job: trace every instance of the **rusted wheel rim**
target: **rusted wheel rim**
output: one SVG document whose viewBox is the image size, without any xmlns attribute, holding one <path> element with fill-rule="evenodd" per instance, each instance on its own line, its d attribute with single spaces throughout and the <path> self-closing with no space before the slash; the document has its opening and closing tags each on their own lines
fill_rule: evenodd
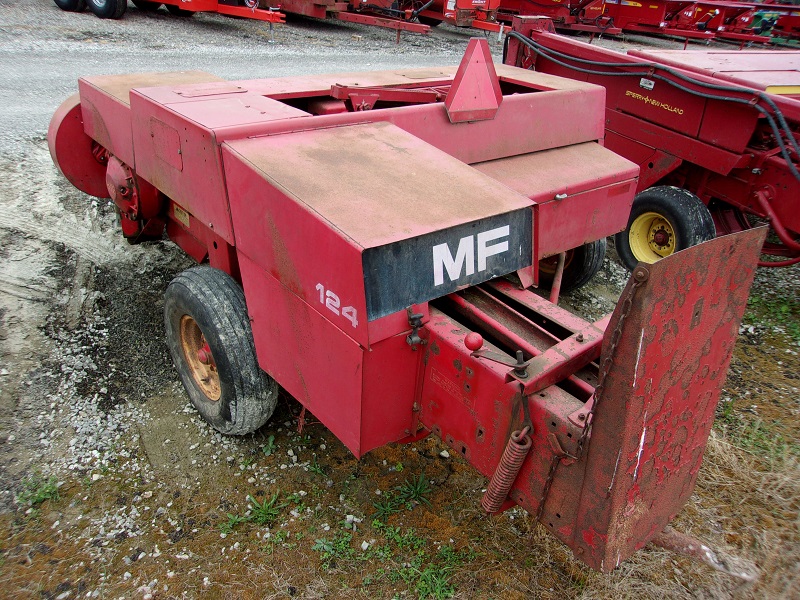
<svg viewBox="0 0 800 600">
<path fill-rule="evenodd" d="M 645 212 L 637 217 L 630 226 L 629 233 L 629 241 L 632 253 L 637 260 L 652 264 L 664 257 L 671 255 L 676 251 L 676 240 L 675 231 L 670 222 L 657 213 L 653 212 Z"/>
<path fill-rule="evenodd" d="M 559 255 L 557 254 L 540 260 L 539 265 L 539 272 L 545 274 L 550 275 L 554 275 L 557 269 Z M 565 271 L 571 262 L 574 256 L 574 249 L 566 251 L 564 267 Z"/>
<path fill-rule="evenodd" d="M 180 342 L 190 372 L 197 386 L 210 401 L 218 401 L 221 396 L 220 379 L 214 359 L 205 337 L 194 319 L 188 315 L 183 315 L 180 322 Z"/>
</svg>

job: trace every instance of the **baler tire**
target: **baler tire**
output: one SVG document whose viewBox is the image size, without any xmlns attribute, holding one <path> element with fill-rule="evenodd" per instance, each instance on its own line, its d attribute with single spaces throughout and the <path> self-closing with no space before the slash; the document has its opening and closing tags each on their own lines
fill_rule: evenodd
<svg viewBox="0 0 800 600">
<path fill-rule="evenodd" d="M 417 17 L 420 24 L 428 26 L 432 28 L 438 27 L 442 22 L 441 20 L 434 18 L 421 15 Z"/>
<path fill-rule="evenodd" d="M 123 16 L 127 8 L 127 0 L 86 0 L 88 7 L 93 14 L 99 18 L 106 19 L 118 19 Z"/>
<path fill-rule="evenodd" d="M 632 271 L 640 261 L 651 264 L 676 252 L 715 238 L 716 230 L 712 216 L 707 206 L 694 194 L 687 190 L 672 186 L 657 186 L 645 190 L 639 193 L 634 200 L 628 224 L 625 230 L 615 235 L 615 245 L 617 253 L 623 265 Z"/>
<path fill-rule="evenodd" d="M 219 432 L 229 435 L 245 435 L 258 429 L 271 417 L 277 404 L 278 384 L 260 368 L 256 356 L 251 326 L 243 292 L 240 286 L 225 272 L 202 264 L 189 269 L 176 276 L 168 286 L 165 295 L 164 313 L 167 343 L 175 365 L 189 398 L 203 418 Z"/>
<path fill-rule="evenodd" d="M 162 5 L 161 3 L 148 0 L 131 0 L 134 6 L 139 10 L 143 12 L 154 12 L 158 10 Z"/>
<path fill-rule="evenodd" d="M 82 12 L 87 8 L 86 0 L 54 0 L 55 4 L 62 10 L 70 12 Z"/>
<path fill-rule="evenodd" d="M 195 12 L 179 8 L 178 6 L 169 4 L 165 4 L 166 8 L 169 13 L 174 16 L 181 17 L 190 17 L 194 16 Z"/>
<path fill-rule="evenodd" d="M 588 243 L 576 248 L 567 251 L 561 285 L 561 292 L 567 292 L 573 291 L 587 284 L 601 269 L 607 248 L 607 239 L 603 239 Z M 539 285 L 543 287 L 551 287 L 554 279 L 557 255 L 540 261 L 539 268 Z"/>
</svg>

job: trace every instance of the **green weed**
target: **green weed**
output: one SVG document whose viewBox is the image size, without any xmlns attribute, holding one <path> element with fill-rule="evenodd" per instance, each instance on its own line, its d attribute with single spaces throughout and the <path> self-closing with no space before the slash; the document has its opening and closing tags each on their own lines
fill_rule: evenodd
<svg viewBox="0 0 800 600">
<path fill-rule="evenodd" d="M 327 474 L 324 468 L 318 463 L 316 455 L 314 455 L 311 462 L 308 467 L 308 470 L 321 476 L 325 477 Z"/>
<path fill-rule="evenodd" d="M 40 505 L 47 500 L 52 500 L 56 501 L 60 498 L 56 477 L 51 477 L 45 480 L 40 473 L 35 473 L 22 480 L 22 489 L 16 497 L 16 502 L 23 507 L 36 509 Z"/>
<path fill-rule="evenodd" d="M 424 503 L 430 506 L 430 501 L 424 496 L 432 491 L 424 472 L 418 476 L 405 481 L 402 485 L 396 488 L 401 498 L 406 504 L 411 503 L 415 503 L 419 504 Z"/>
<path fill-rule="evenodd" d="M 276 448 L 275 441 L 275 436 L 271 435 L 267 438 L 267 442 L 261 446 L 262 453 L 266 456 L 270 456 L 274 452 Z"/>
<path fill-rule="evenodd" d="M 415 588 L 421 600 L 429 598 L 436 600 L 440 600 L 452 598 L 455 592 L 455 586 L 449 581 L 451 574 L 451 568 L 433 564 L 426 567 L 423 571 L 419 572 Z"/>
<path fill-rule="evenodd" d="M 219 527 L 222 533 L 227 534 L 232 533 L 237 526 L 250 520 L 248 517 L 235 515 L 227 512 L 228 521 L 219 525 Z"/>
<path fill-rule="evenodd" d="M 326 571 L 336 567 L 339 562 L 349 562 L 355 559 L 356 555 L 355 549 L 351 545 L 353 535 L 347 531 L 338 531 L 331 540 L 325 538 L 317 539 L 312 549 L 321 553 L 322 566 Z"/>
<path fill-rule="evenodd" d="M 782 330 L 794 341 L 800 343 L 800 300 L 792 296 L 772 295 L 761 295 L 757 290 L 752 292 L 748 302 L 748 307 L 743 320 L 747 323 L 756 323 Z"/>
<path fill-rule="evenodd" d="M 418 476 L 408 479 L 402 484 L 383 494 L 380 500 L 373 502 L 373 507 L 377 510 L 373 518 L 386 522 L 389 516 L 397 513 L 404 507 L 409 510 L 413 509 L 416 505 L 421 504 L 431 505 L 429 500 L 425 496 L 432 491 L 424 472 Z"/>
<path fill-rule="evenodd" d="M 278 504 L 277 502 L 280 492 L 276 492 L 269 501 L 266 499 L 260 503 L 252 496 L 248 494 L 247 499 L 252 505 L 251 513 L 249 519 L 260 525 L 270 525 L 276 520 L 280 513 L 280 509 L 284 508 L 286 504 Z"/>
</svg>

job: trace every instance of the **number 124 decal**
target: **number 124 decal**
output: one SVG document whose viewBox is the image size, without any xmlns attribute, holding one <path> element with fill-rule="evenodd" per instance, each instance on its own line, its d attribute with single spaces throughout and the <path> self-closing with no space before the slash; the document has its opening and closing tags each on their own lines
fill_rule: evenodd
<svg viewBox="0 0 800 600">
<path fill-rule="evenodd" d="M 319 293 L 319 297 L 320 303 L 324 305 L 332 312 L 338 316 L 342 316 L 350 322 L 355 329 L 358 325 L 357 316 L 357 311 L 354 307 L 350 306 L 341 307 L 340 297 L 330 290 L 326 290 L 322 284 L 318 283 L 315 288 Z"/>
</svg>

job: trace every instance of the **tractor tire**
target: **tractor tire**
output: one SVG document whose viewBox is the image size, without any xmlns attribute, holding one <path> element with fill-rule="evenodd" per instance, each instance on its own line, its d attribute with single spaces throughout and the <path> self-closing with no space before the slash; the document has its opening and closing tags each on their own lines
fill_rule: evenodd
<svg viewBox="0 0 800 600">
<path fill-rule="evenodd" d="M 441 20 L 434 18 L 420 15 L 417 18 L 420 24 L 426 25 L 432 28 L 438 27 L 442 22 Z"/>
<path fill-rule="evenodd" d="M 577 289 L 587 284 L 601 269 L 607 248 L 607 240 L 603 239 L 588 243 L 566 252 L 564 269 L 561 286 L 561 292 L 569 292 Z M 543 287 L 552 287 L 558 260 L 558 255 L 539 261 L 539 284 Z"/>
<path fill-rule="evenodd" d="M 161 3 L 147 0 L 131 0 L 134 6 L 138 9 L 143 12 L 154 12 L 158 10 L 162 5 Z"/>
<path fill-rule="evenodd" d="M 166 8 L 171 15 L 181 17 L 190 17 L 194 16 L 195 12 L 179 8 L 178 6 L 170 4 L 165 4 Z"/>
<path fill-rule="evenodd" d="M 188 269 L 174 278 L 166 289 L 164 312 L 167 342 L 173 360 L 190 400 L 204 419 L 219 432 L 230 435 L 245 435 L 258 429 L 271 417 L 277 402 L 279 385 L 258 366 L 250 322 L 242 289 L 230 276 L 218 269 L 203 265 Z"/>
<path fill-rule="evenodd" d="M 86 0 L 88 7 L 93 14 L 99 18 L 106 19 L 118 19 L 123 16 L 127 8 L 127 0 Z"/>
<path fill-rule="evenodd" d="M 86 0 L 54 0 L 55 4 L 61 9 L 65 11 L 72 12 L 83 12 L 87 7 Z"/>
<path fill-rule="evenodd" d="M 712 239 L 717 235 L 713 219 L 706 205 L 694 194 L 681 188 L 670 186 L 659 186 L 647 189 L 639 193 L 634 200 L 627 228 L 615 236 L 616 251 L 623 264 L 632 271 L 640 261 L 651 264 L 678 251 Z"/>
</svg>

